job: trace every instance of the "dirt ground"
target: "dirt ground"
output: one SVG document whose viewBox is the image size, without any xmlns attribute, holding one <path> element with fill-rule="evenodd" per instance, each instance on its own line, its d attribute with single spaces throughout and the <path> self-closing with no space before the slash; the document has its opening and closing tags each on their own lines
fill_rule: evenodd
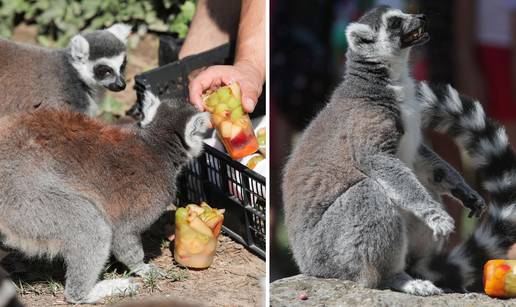
<svg viewBox="0 0 516 307">
<path fill-rule="evenodd" d="M 215 260 L 209 268 L 204 270 L 197 270 L 182 268 L 173 261 L 173 243 L 167 239 L 172 234 L 173 228 L 170 222 L 174 213 L 171 209 L 143 236 L 146 257 L 149 261 L 167 272 L 167 276 L 143 279 L 139 277 L 130 277 L 140 285 L 139 293 L 125 297 L 116 296 L 105 298 L 98 306 L 104 306 L 153 298 L 173 299 L 178 302 L 185 302 L 205 306 L 263 306 L 264 295 L 265 262 L 228 237 L 220 235 Z M 64 306 L 69 306 L 64 300 L 64 267 L 62 262 L 58 260 L 50 262 L 24 258 L 15 252 L 11 252 L 0 264 L 11 274 L 12 281 L 17 285 L 19 298 L 27 307 Z M 108 279 L 127 277 L 127 268 L 112 258 L 106 267 L 103 278 Z"/>
<path fill-rule="evenodd" d="M 241 245 L 222 235 L 220 237 L 215 260 L 211 267 L 205 270 L 191 270 L 179 267 L 174 262 L 170 246 L 174 245 L 167 239 L 172 233 L 173 228 L 171 224 L 173 211 L 169 211 L 144 237 L 146 257 L 154 264 L 168 272 L 167 277 L 142 279 L 133 277 L 141 286 L 138 294 L 130 297 L 111 297 L 104 300 L 103 305 L 109 305 L 154 297 L 173 298 L 177 301 L 184 301 L 209 306 L 262 306 L 264 301 L 265 262 L 247 250 Z M 63 296 L 64 272 L 63 263 L 58 260 L 51 263 L 32 259 L 25 259 L 19 254 L 13 252 L 4 259 L 0 263 L 10 274 L 18 289 L 19 297 L 26 306 L 42 307 L 46 306 L 67 305 Z M 146 35 L 135 48 L 129 51 L 127 71 L 126 73 L 127 89 L 118 93 L 108 93 L 123 104 L 125 110 L 129 109 L 136 100 L 136 94 L 133 88 L 135 75 L 157 66 L 157 60 L 159 40 L 156 35 Z M 20 25 L 15 31 L 12 39 L 22 42 L 35 43 L 36 30 L 33 26 Z M 103 275 L 103 279 L 122 278 L 126 269 L 112 258 Z"/>
</svg>

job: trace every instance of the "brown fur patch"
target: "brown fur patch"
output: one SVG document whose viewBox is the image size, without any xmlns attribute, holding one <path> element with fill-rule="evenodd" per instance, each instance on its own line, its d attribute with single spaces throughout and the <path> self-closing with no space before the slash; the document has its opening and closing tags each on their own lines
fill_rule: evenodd
<svg viewBox="0 0 516 307">
<path fill-rule="evenodd" d="M 18 116 L 17 122 L 13 128 L 23 132 L 13 141 L 22 143 L 22 146 L 37 146 L 33 151 L 40 154 L 35 159 L 48 159 L 53 170 L 63 177 L 70 188 L 85 194 L 88 198 L 101 205 L 111 221 L 115 223 L 127 216 L 134 216 L 161 202 L 165 203 L 167 196 L 164 192 L 171 183 L 163 167 L 161 158 L 151 150 L 135 132 L 128 128 L 105 124 L 81 114 L 62 110 L 41 109 L 30 113 Z"/>
</svg>

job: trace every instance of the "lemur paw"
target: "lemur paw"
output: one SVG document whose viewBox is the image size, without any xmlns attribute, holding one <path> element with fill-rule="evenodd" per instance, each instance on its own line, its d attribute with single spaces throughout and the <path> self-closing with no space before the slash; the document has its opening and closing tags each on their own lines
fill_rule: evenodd
<svg viewBox="0 0 516 307">
<path fill-rule="evenodd" d="M 429 228 L 433 231 L 433 235 L 435 240 L 440 240 L 441 238 L 449 236 L 454 230 L 454 221 L 445 211 L 441 210 L 431 210 L 425 217 L 425 221 Z"/>
<path fill-rule="evenodd" d="M 483 211 L 487 208 L 486 204 L 484 200 L 477 192 L 473 190 L 468 186 L 467 187 L 454 189 L 451 192 L 452 196 L 456 198 L 462 202 L 463 206 L 471 210 L 468 216 L 469 217 L 475 216 L 479 218 Z"/>
<path fill-rule="evenodd" d="M 143 263 L 134 268 L 133 270 L 134 274 L 141 277 L 148 277 L 152 276 L 159 277 L 163 277 L 167 275 L 167 273 L 163 270 L 156 266 L 152 264 L 147 264 Z"/>
<path fill-rule="evenodd" d="M 114 295 L 121 296 L 131 296 L 137 293 L 140 287 L 140 285 L 134 282 L 130 279 L 112 279 L 108 280 L 104 280 L 97 283 L 89 293 L 86 298 L 78 299 L 74 298 L 78 295 L 74 295 L 73 290 L 67 289 L 65 291 L 65 297 L 68 303 L 75 304 L 82 304 L 86 303 L 91 304 L 96 303 L 105 297 Z"/>
<path fill-rule="evenodd" d="M 422 280 L 416 279 L 407 282 L 400 290 L 405 293 L 414 295 L 423 296 L 438 295 L 443 293 L 443 290 L 434 285 L 433 283 L 427 280 Z"/>
</svg>

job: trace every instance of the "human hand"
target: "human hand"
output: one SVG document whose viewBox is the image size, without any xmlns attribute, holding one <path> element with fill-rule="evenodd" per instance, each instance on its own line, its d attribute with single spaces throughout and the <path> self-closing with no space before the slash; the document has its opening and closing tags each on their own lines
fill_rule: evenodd
<svg viewBox="0 0 516 307">
<path fill-rule="evenodd" d="M 190 81 L 189 86 L 189 98 L 191 103 L 200 110 L 204 112 L 204 107 L 202 101 L 202 94 L 208 90 L 215 90 L 219 87 L 232 84 L 234 82 L 238 82 L 242 93 L 242 105 L 245 112 L 252 113 L 256 105 L 258 98 L 262 91 L 264 77 L 262 73 L 251 64 L 244 62 L 240 62 L 233 65 L 218 65 L 209 67 L 201 72 Z"/>
</svg>

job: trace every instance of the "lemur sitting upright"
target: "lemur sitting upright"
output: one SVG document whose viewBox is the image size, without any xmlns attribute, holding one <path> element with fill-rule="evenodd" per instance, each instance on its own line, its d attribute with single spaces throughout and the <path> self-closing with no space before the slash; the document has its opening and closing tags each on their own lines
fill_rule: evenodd
<svg viewBox="0 0 516 307">
<path fill-rule="evenodd" d="M 143 120 L 138 124 L 124 126 L 108 125 L 79 113 L 61 109 L 39 109 L 32 112 L 13 114 L 0 118 L 0 235 L 4 244 L 31 256 L 63 257 L 66 267 L 65 297 L 71 303 L 92 303 L 107 295 L 134 289 L 135 285 L 126 279 L 96 282 L 111 252 L 132 271 L 139 275 L 146 274 L 156 269 L 143 262 L 144 254 L 140 234 L 156 221 L 176 195 L 176 179 L 185 164 L 202 152 L 202 134 L 208 129 L 209 117 L 207 113 L 199 113 L 188 103 L 181 101 L 161 101 L 146 91 L 143 103 Z"/>
<path fill-rule="evenodd" d="M 112 91 L 122 91 L 125 87 L 124 72 L 126 64 L 126 48 L 125 43 L 130 31 L 130 26 L 123 24 L 116 24 L 107 29 L 79 34 L 72 38 L 67 48 L 55 50 L 13 42 L 0 38 L 0 90 L 2 94 L 0 98 L 0 116 L 15 112 L 31 110 L 42 107 L 55 107 L 68 106 L 71 110 L 95 116 L 106 88 Z"/>
<path fill-rule="evenodd" d="M 410 15 L 381 5 L 364 15 L 359 21 L 348 26 L 346 33 L 349 45 L 344 80 L 335 91 L 330 101 L 305 130 L 287 163 L 283 179 L 283 193 L 285 208 L 285 221 L 294 257 L 302 273 L 316 276 L 349 279 L 370 287 L 386 287 L 416 295 L 431 295 L 443 292 L 430 281 L 414 278 L 407 273 L 414 268 L 425 267 L 431 256 L 440 252 L 445 238 L 454 230 L 454 222 L 434 196 L 448 194 L 457 198 L 474 213 L 479 214 L 485 206 L 481 197 L 465 183 L 462 177 L 438 156 L 422 144 L 421 129 L 421 105 L 417 100 L 415 83 L 409 75 L 409 53 L 412 47 L 426 42 L 430 38 L 425 29 L 424 15 Z"/>
</svg>

